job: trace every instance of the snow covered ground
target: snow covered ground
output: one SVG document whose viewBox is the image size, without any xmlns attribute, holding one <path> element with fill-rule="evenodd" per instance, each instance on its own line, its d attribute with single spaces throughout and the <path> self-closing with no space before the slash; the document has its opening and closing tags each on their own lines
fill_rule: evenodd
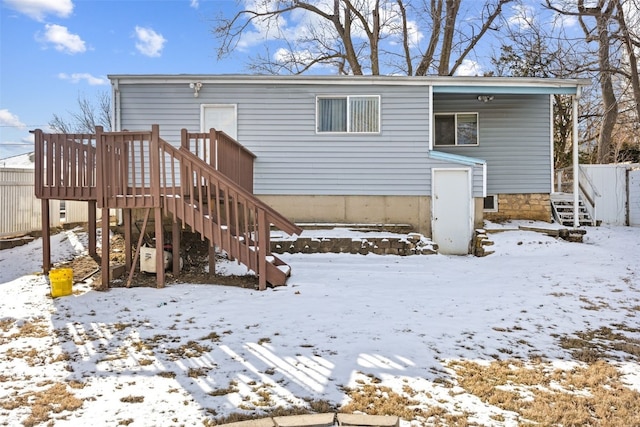
<svg viewBox="0 0 640 427">
<path fill-rule="evenodd" d="M 518 425 L 522 417 L 458 387 L 450 361 L 542 360 L 554 367 L 569 368 L 579 364 L 560 340 L 582 332 L 608 328 L 626 337 L 633 351 L 604 350 L 627 388 L 640 393 L 640 370 L 638 353 L 640 301 L 640 227 L 590 227 L 583 243 L 571 243 L 534 232 L 513 230 L 492 234 L 495 253 L 484 258 L 435 255 L 401 257 L 393 256 L 333 254 L 282 254 L 294 271 L 287 286 L 261 292 L 228 286 L 181 284 L 160 288 L 114 288 L 102 293 L 92 290 L 89 283 L 75 284 L 72 296 L 51 299 L 47 278 L 38 273 L 41 263 L 41 240 L 0 253 L 0 426 L 52 420 L 54 426 L 103 425 L 161 426 L 168 425 L 202 426 L 203 421 L 236 413 L 259 414 L 279 406 L 306 406 L 309 400 L 326 400 L 337 406 L 349 404 L 348 391 L 373 382 L 418 401 L 417 409 L 440 408 L 449 413 L 464 414 L 470 425 Z M 85 251 L 86 235 L 76 230 L 54 235 L 54 262 L 65 261 Z M 63 397 L 65 403 L 41 404 L 39 419 L 35 404 L 46 401 L 47 393 Z M 433 419 L 417 419 L 402 421 L 403 426 L 429 424 Z M 218 265 L 222 271 L 239 272 L 231 263 Z"/>
</svg>

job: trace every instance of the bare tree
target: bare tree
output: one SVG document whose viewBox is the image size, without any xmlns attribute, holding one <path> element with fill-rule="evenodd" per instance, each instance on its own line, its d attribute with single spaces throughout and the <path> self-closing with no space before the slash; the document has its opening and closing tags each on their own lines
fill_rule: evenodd
<svg viewBox="0 0 640 427">
<path fill-rule="evenodd" d="M 529 16 L 522 14 L 517 18 L 518 25 L 502 22 L 506 36 L 500 47 L 500 52 L 491 59 L 494 69 L 493 74 L 501 76 L 553 78 L 573 78 L 584 75 L 593 65 L 591 57 L 579 54 L 584 50 L 584 40 L 572 40 L 563 32 L 563 28 L 552 28 L 541 23 L 538 16 Z M 554 167 L 559 168 L 570 166 L 572 162 L 573 133 L 572 124 L 572 101 L 570 96 L 555 94 L 553 106 L 554 134 Z M 586 114 L 579 117 L 583 134 L 582 141 L 589 145 L 589 131 L 594 120 L 590 115 Z M 582 103 L 586 108 L 592 104 L 585 93 Z"/>
<path fill-rule="evenodd" d="M 70 118 L 68 119 L 55 113 L 49 125 L 54 131 L 62 133 L 94 133 L 96 125 L 103 126 L 105 130 L 111 130 L 111 101 L 109 93 L 105 91 L 98 94 L 95 102 L 90 100 L 84 95 L 79 95 L 77 99 L 78 111 L 74 112 L 68 112 Z"/>
<path fill-rule="evenodd" d="M 254 3 L 254 8 L 241 10 L 232 17 L 219 16 L 213 30 L 219 41 L 217 52 L 219 58 L 229 55 L 245 42 L 246 38 L 258 31 L 264 39 L 278 42 L 280 46 L 275 53 L 265 49 L 263 54 L 250 59 L 251 70 L 275 74 L 285 73 L 300 74 L 308 71 L 315 66 L 329 66 L 341 74 L 362 75 L 367 74 L 378 75 L 386 72 L 410 75 L 425 75 L 431 73 L 452 76 L 488 31 L 492 29 L 504 6 L 514 0 L 381 0 L 264 0 Z M 293 16 L 304 17 L 306 25 L 295 33 L 286 25 Z M 425 46 L 421 45 L 425 34 L 430 34 Z M 461 16 L 463 3 L 469 6 Z M 464 19 L 465 23 L 463 30 L 458 24 Z"/>
<path fill-rule="evenodd" d="M 636 112 L 636 118 L 640 123 L 640 70 L 638 62 L 638 51 L 640 51 L 640 1 L 636 0 L 627 0 L 627 2 L 617 7 L 617 13 L 616 17 L 619 27 L 619 37 L 626 50 L 626 55 L 628 59 L 628 74 L 627 76 L 630 81 L 633 95 L 633 100 Z M 625 12 L 626 9 L 629 13 Z"/>
<path fill-rule="evenodd" d="M 640 46 L 640 40 L 638 32 L 638 0 L 607 0 L 567 2 L 560 4 L 554 1 L 546 0 L 546 7 L 560 14 L 576 17 L 583 31 L 586 42 L 597 45 L 593 55 L 599 60 L 594 70 L 597 74 L 602 102 L 602 112 L 598 138 L 597 163 L 606 163 L 617 159 L 616 152 L 620 149 L 621 141 L 615 139 L 628 134 L 630 129 L 636 136 L 636 144 L 640 143 L 637 123 L 640 117 L 640 82 L 637 57 L 637 50 Z M 633 110 L 636 114 L 629 114 Z"/>
</svg>

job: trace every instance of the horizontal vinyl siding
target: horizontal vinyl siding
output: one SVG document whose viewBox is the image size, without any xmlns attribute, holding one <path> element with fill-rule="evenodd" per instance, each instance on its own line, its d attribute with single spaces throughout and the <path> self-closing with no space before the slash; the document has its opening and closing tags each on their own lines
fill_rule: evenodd
<svg viewBox="0 0 640 427">
<path fill-rule="evenodd" d="M 141 85 L 120 87 L 121 130 L 138 131 L 149 131 L 152 124 L 159 124 L 161 137 L 176 146 L 180 146 L 180 132 L 182 128 L 186 128 L 193 132 L 200 132 L 200 109 L 201 99 L 193 97 L 193 90 L 185 85 Z"/>
<path fill-rule="evenodd" d="M 434 96 L 434 112 L 479 112 L 479 146 L 471 147 L 452 147 L 434 146 L 435 150 L 483 159 L 487 161 L 487 194 L 547 193 L 551 192 L 551 168 L 552 163 L 550 147 L 550 103 L 548 95 L 496 95 L 493 101 L 486 103 L 478 102 L 473 95 L 449 95 L 439 94 Z"/>
<path fill-rule="evenodd" d="M 197 98 L 193 98 L 193 90 L 183 84 L 134 84 L 120 86 L 121 128 L 131 130 L 149 129 L 152 124 L 159 123 L 161 137 L 175 145 L 179 145 L 180 128 L 200 131 L 200 104 L 236 104 L 238 113 L 238 140 L 256 155 L 254 189 L 256 194 L 377 195 L 430 195 L 432 159 L 428 159 L 429 103 L 427 87 L 372 86 L 280 85 L 204 85 Z M 316 134 L 315 108 L 317 95 L 359 95 L 381 95 L 381 134 Z"/>
</svg>

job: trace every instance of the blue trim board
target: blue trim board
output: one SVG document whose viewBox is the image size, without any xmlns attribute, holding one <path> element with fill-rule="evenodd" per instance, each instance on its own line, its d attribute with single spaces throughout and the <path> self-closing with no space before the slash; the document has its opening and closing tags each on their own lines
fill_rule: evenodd
<svg viewBox="0 0 640 427">
<path fill-rule="evenodd" d="M 468 86 L 462 86 L 442 85 L 444 86 L 433 85 L 433 93 L 474 94 L 518 94 L 535 95 L 554 94 L 575 95 L 577 92 L 577 87 L 564 87 L 542 86 L 482 86 L 478 85 Z"/>
</svg>

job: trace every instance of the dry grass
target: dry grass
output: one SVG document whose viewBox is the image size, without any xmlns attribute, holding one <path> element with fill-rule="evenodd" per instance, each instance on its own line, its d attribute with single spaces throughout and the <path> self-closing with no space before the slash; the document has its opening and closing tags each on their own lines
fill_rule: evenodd
<svg viewBox="0 0 640 427">
<path fill-rule="evenodd" d="M 83 401 L 75 397 L 72 393 L 68 391 L 66 385 L 62 383 L 57 383 L 44 390 L 36 392 L 29 392 L 3 399 L 0 404 L 3 409 L 10 410 L 20 407 L 29 407 L 32 413 L 21 423 L 27 427 L 31 427 L 43 423 L 52 419 L 52 414 L 59 414 L 66 411 L 74 411 L 82 407 Z"/>
<path fill-rule="evenodd" d="M 138 396 L 130 395 L 121 398 L 120 401 L 124 403 L 143 403 L 144 401 L 144 396 Z"/>
<path fill-rule="evenodd" d="M 39 317 L 23 323 L 16 319 L 4 319 L 0 320 L 0 332 L 2 332 L 2 336 L 0 336 L 0 345 L 5 344 L 20 337 L 25 338 L 43 338 L 49 336 L 50 326 L 46 319 L 42 317 Z"/>
<path fill-rule="evenodd" d="M 211 370 L 213 368 L 207 367 L 199 367 L 197 368 L 189 368 L 187 372 L 187 376 L 191 378 L 206 377 Z"/>
<path fill-rule="evenodd" d="M 203 340 L 208 340 L 214 342 L 219 342 L 220 340 L 220 336 L 216 332 L 212 332 L 207 335 L 204 337 L 200 339 Z"/>
<path fill-rule="evenodd" d="M 467 361 L 451 362 L 449 366 L 455 371 L 459 385 L 488 404 L 519 414 L 521 424 L 532 422 L 541 425 L 554 425 L 575 426 L 596 425 L 602 427 L 611 427 L 640 425 L 640 411 L 638 411 L 639 393 L 624 386 L 620 379 L 620 374 L 615 367 L 606 362 L 602 361 L 569 370 L 553 369 L 550 364 L 541 363 L 526 365 L 522 361 L 510 360 L 483 364 Z"/>
<path fill-rule="evenodd" d="M 361 412 L 370 415 L 395 415 L 406 420 L 412 420 L 418 415 L 422 415 L 422 411 L 417 409 L 420 402 L 400 393 L 395 392 L 389 387 L 373 384 L 365 384 L 356 388 L 343 388 L 350 400 L 348 404 L 340 408 L 340 412 L 348 413 Z"/>
<path fill-rule="evenodd" d="M 604 359 L 640 362 L 640 340 L 627 336 L 622 332 L 636 333 L 640 332 L 640 328 L 634 328 L 623 324 L 612 325 L 616 330 L 606 327 L 577 333 L 572 337 L 565 336 L 560 338 L 560 345 L 571 352 L 572 356 L 576 359 L 585 363 L 593 363 Z"/>
<path fill-rule="evenodd" d="M 210 352 L 212 350 L 210 346 L 202 345 L 195 341 L 190 341 L 185 344 L 176 348 L 166 350 L 166 353 L 171 356 L 170 360 L 174 361 L 183 358 L 190 358 L 199 357 L 206 353 Z"/>
<path fill-rule="evenodd" d="M 210 391 L 208 394 L 211 396 L 221 396 L 233 393 L 239 392 L 239 390 L 237 386 L 238 385 L 236 381 L 231 381 L 227 387 L 225 388 L 221 388 L 214 390 Z"/>
<path fill-rule="evenodd" d="M 269 417 L 275 417 L 299 415 L 336 412 L 338 408 L 330 402 L 325 400 L 305 399 L 308 406 L 277 407 L 270 410 L 266 410 L 262 413 L 255 413 L 251 414 L 243 413 L 233 413 L 227 416 L 203 420 L 203 426 L 209 427 L 231 423 Z"/>
</svg>

